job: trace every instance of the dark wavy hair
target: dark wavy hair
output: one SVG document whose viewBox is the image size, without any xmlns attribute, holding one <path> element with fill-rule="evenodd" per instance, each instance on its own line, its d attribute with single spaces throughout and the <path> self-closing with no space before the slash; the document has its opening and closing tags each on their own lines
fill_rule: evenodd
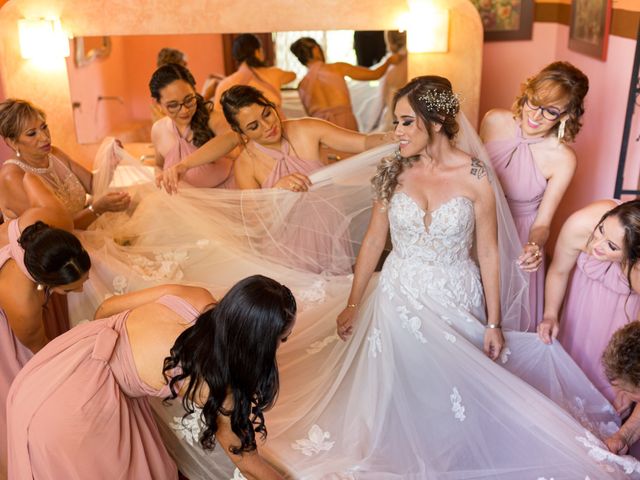
<svg viewBox="0 0 640 480">
<path fill-rule="evenodd" d="M 232 50 L 232 56 L 239 64 L 245 62 L 250 67 L 263 67 L 266 65 L 256 57 L 256 53 L 261 47 L 260 41 L 254 34 L 242 34 L 233 39 Z"/>
<path fill-rule="evenodd" d="M 255 434 L 267 435 L 263 412 L 273 406 L 277 396 L 279 385 L 276 351 L 284 333 L 292 326 L 296 315 L 296 302 L 289 288 L 269 278 L 256 274 L 235 284 L 216 306 L 200 315 L 194 325 L 184 331 L 176 340 L 164 362 L 163 374 L 170 387 L 171 395 L 165 400 L 176 399 L 183 380 L 188 383 L 182 402 L 187 415 L 195 413 L 194 407 L 202 388 L 208 391 L 208 397 L 202 409 L 202 415 L 205 425 L 199 440 L 204 449 L 215 448 L 215 435 L 218 428 L 217 419 L 219 415 L 229 416 L 232 430 L 240 440 L 241 445 L 229 447 L 233 455 L 257 449 Z M 233 400 L 233 407 L 228 410 L 224 408 L 224 401 L 230 393 Z"/>
<path fill-rule="evenodd" d="M 290 50 L 297 58 L 302 64 L 306 66 L 308 64 L 309 60 L 313 58 L 313 51 L 314 47 L 318 47 L 322 50 L 320 46 L 314 38 L 308 37 L 302 37 L 297 40 L 290 46 Z"/>
<path fill-rule="evenodd" d="M 270 107 L 277 115 L 277 109 L 274 103 L 268 100 L 261 91 L 251 86 L 245 85 L 237 85 L 230 88 L 223 93 L 220 100 L 225 118 L 232 129 L 238 133 L 243 133 L 241 128 L 236 118 L 238 111 L 242 108 L 256 104 L 265 107 Z"/>
<path fill-rule="evenodd" d="M 607 377 L 610 382 L 619 381 L 624 383 L 623 387 L 628 386 L 636 388 L 640 387 L 640 321 L 633 321 L 616 331 L 611 338 L 602 355 L 602 363 Z"/>
<path fill-rule="evenodd" d="M 90 270 L 91 264 L 90 257 L 77 238 L 70 232 L 60 229 L 51 227 L 40 221 L 25 228 L 18 241 L 20 245 L 24 250 L 24 262 L 27 270 L 36 282 L 51 287 L 69 284 L 79 280 L 84 274 Z"/>
<path fill-rule="evenodd" d="M 413 79 L 407 84 L 396 92 L 393 99 L 393 109 L 401 98 L 406 97 L 415 114 L 421 119 L 431 142 L 434 137 L 433 123 L 441 124 L 443 132 L 449 140 L 453 140 L 458 132 L 459 128 L 456 117 L 459 111 L 459 102 L 452 90 L 452 85 L 448 79 L 438 76 L 420 76 Z M 382 159 L 372 180 L 372 184 L 377 198 L 386 207 L 398 183 L 397 177 L 407 168 L 417 161 L 418 157 L 405 158 L 398 153 Z"/>
<path fill-rule="evenodd" d="M 589 238 L 588 244 L 593 240 L 595 232 L 608 217 L 617 217 L 624 230 L 623 244 L 622 248 L 623 258 L 621 264 L 628 280 L 631 295 L 632 286 L 631 273 L 640 258 L 640 200 L 632 200 L 621 204 L 608 211 L 603 215 Z"/>
<path fill-rule="evenodd" d="M 566 112 L 568 116 L 565 127 L 563 142 L 572 142 L 582 127 L 580 120 L 584 112 L 584 99 L 589 89 L 589 81 L 587 76 L 580 70 L 568 62 L 558 61 L 550 64 L 534 76 L 529 78 L 521 85 L 521 92 L 512 107 L 513 113 L 517 118 L 521 116 L 524 103 L 529 98 L 537 105 L 543 105 L 563 99 L 567 100 Z M 556 134 L 559 128 L 560 122 L 559 120 L 550 131 Z"/>
<path fill-rule="evenodd" d="M 182 80 L 188 83 L 194 90 L 197 100 L 196 109 L 190 123 L 190 127 L 193 133 L 193 138 L 192 143 L 198 148 L 216 135 L 209 126 L 209 117 L 213 107 L 212 102 L 206 102 L 202 96 L 195 91 L 196 83 L 194 78 L 190 71 L 185 67 L 181 65 L 173 63 L 169 63 L 160 67 L 153 73 L 149 82 L 149 87 L 151 95 L 156 101 L 160 102 L 161 94 L 161 90 L 175 81 Z"/>
</svg>

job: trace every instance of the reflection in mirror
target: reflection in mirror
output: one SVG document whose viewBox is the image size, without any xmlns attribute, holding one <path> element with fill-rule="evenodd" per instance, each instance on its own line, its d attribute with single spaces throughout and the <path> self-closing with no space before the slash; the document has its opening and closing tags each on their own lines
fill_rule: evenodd
<svg viewBox="0 0 640 480">
<path fill-rule="evenodd" d="M 87 65 L 98 58 L 103 58 L 108 57 L 111 51 L 111 42 L 110 37 L 106 36 L 101 37 L 73 37 L 75 66 L 82 67 Z M 97 45 L 93 47 L 93 43 L 98 40 Z"/>
<path fill-rule="evenodd" d="M 153 114 L 152 103 L 148 86 L 149 79 L 157 67 L 157 57 L 160 50 L 167 47 L 179 50 L 185 54 L 187 66 L 196 79 L 196 87 L 201 94 L 203 87 L 214 76 L 225 76 L 225 34 L 191 34 L 186 35 L 157 35 L 98 37 L 85 37 L 73 42 L 71 58 L 82 57 L 92 57 L 93 61 L 79 62 L 67 59 L 67 66 L 77 139 L 79 143 L 97 143 L 107 136 L 115 136 L 125 143 L 149 143 Z M 282 69 L 296 72 L 297 78 L 287 86 L 295 89 L 307 70 L 289 50 L 290 45 L 299 38 L 305 36 L 314 38 L 325 52 L 327 63 L 337 62 L 356 63 L 356 56 L 353 47 L 354 32 L 349 30 L 337 31 L 277 32 L 269 35 L 273 42 L 274 64 Z M 361 106 L 371 102 L 371 98 L 377 94 L 378 82 L 353 82 L 349 82 L 354 110 L 359 119 L 368 112 L 357 114 Z M 283 106 L 289 119 L 306 115 L 296 90 L 284 90 L 283 95 Z M 110 45 L 110 54 L 102 56 L 99 52 L 106 53 Z"/>
</svg>

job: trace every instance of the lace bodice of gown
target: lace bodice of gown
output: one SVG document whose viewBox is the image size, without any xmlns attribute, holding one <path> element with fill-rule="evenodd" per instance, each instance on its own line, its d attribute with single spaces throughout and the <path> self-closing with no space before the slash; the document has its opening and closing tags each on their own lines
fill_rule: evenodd
<svg viewBox="0 0 640 480">
<path fill-rule="evenodd" d="M 443 204 L 432 212 L 424 212 L 411 197 L 403 192 L 398 192 L 392 198 L 389 209 L 389 218 L 394 252 L 402 258 L 409 258 L 413 261 L 420 259 L 424 263 L 445 266 L 470 260 L 469 253 L 473 242 L 474 222 L 474 212 L 472 202 L 465 197 L 454 197 Z M 431 222 L 427 224 L 424 219 L 431 216 Z"/>
<path fill-rule="evenodd" d="M 400 292 L 408 297 L 408 301 L 420 299 L 425 294 L 448 308 L 462 309 L 480 319 L 484 319 L 484 300 L 479 269 L 470 254 L 473 243 L 475 222 L 473 202 L 464 196 L 453 197 L 431 212 L 424 212 L 412 198 L 403 192 L 397 192 L 391 199 L 388 212 L 393 249 L 385 263 L 380 280 L 383 289 L 393 297 Z"/>
<path fill-rule="evenodd" d="M 12 164 L 17 166 L 24 171 L 33 173 L 41 177 L 71 214 L 73 215 L 83 209 L 86 202 L 86 191 L 78 178 L 65 163 L 53 155 L 49 155 L 49 167 L 39 168 L 34 167 L 16 159 L 6 160 L 5 164 Z"/>
</svg>

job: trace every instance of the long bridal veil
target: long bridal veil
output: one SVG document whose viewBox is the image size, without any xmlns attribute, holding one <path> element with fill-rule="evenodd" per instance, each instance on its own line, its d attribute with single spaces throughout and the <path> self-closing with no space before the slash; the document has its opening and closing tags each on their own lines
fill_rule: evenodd
<svg viewBox="0 0 640 480">
<path fill-rule="evenodd" d="M 597 478 L 624 478 L 618 467 L 640 472 L 639 465 L 609 454 L 599 439 L 617 426 L 610 405 L 594 390 L 571 393 L 573 385 L 589 383 L 558 344 L 551 348 L 531 341 L 531 334 L 514 332 L 502 364 L 483 363 L 481 351 L 471 345 L 475 340 L 449 334 L 446 354 L 454 357 L 433 371 L 422 371 L 422 359 L 414 358 L 411 364 L 400 365 L 378 349 L 380 331 L 358 328 L 350 342 L 342 343 L 335 334 L 335 319 L 346 303 L 352 279 L 352 267 L 368 223 L 372 201 L 370 180 L 380 159 L 396 150 L 394 145 L 380 147 L 329 166 L 311 175 L 314 188 L 305 193 L 271 190 L 233 191 L 182 187 L 178 195 L 170 196 L 154 187 L 151 174 L 117 145 L 107 144 L 97 158 L 96 185 L 105 190 L 126 183 L 134 194 L 134 206 L 128 214 L 105 214 L 81 238 L 94 263 L 84 294 L 69 297 L 73 322 L 91 318 L 97 305 L 106 297 L 162 283 L 202 284 L 219 297 L 237 280 L 259 272 L 290 286 L 299 303 L 299 315 L 292 337 L 277 353 L 283 390 L 275 408 L 267 415 L 268 440 L 262 452 L 292 478 L 410 478 L 392 473 L 415 467 L 424 473 L 412 478 L 429 478 L 429 465 L 416 466 L 423 435 L 436 433 L 437 425 L 411 420 L 455 415 L 462 442 L 448 453 L 444 443 L 438 447 L 443 459 L 489 458 L 495 448 L 503 448 L 505 458 L 526 447 L 510 432 L 507 445 L 483 445 L 481 437 L 464 438 L 465 430 L 490 432 L 498 428 L 511 428 L 491 421 L 506 420 L 522 428 L 518 412 L 503 417 L 488 404 L 484 424 L 468 419 L 473 399 L 461 398 L 452 390 L 445 399 L 452 413 L 434 409 L 415 413 L 404 407 L 418 400 L 398 399 L 397 385 L 422 382 L 423 400 L 435 394 L 428 383 L 450 375 L 476 387 L 478 400 L 509 383 L 523 388 L 510 399 L 522 409 L 535 408 L 540 422 L 528 425 L 527 438 L 570 438 L 577 443 L 555 456 L 571 466 L 590 456 L 612 470 Z M 501 264 L 501 304 L 504 323 L 516 331 L 527 326 L 526 278 L 515 263 L 521 247 L 503 195 L 475 131 L 461 115 L 458 147 L 486 163 L 496 196 Z M 183 471 L 190 479 L 231 478 L 234 469 L 220 448 L 205 453 L 196 445 L 200 428 L 198 416 L 183 420 L 179 401 L 169 407 L 155 401 L 154 405 L 167 446 Z M 493 478 L 528 478 L 512 461 L 509 469 L 472 470 L 438 477 L 452 479 Z M 506 371 L 500 376 L 503 366 L 529 382 L 573 415 L 580 423 Z M 455 361 L 471 356 L 480 360 L 468 371 L 456 371 Z M 378 312 L 392 324 L 402 312 Z M 443 332 L 434 323 L 428 332 L 441 337 Z M 544 452 L 552 454 L 558 447 L 551 441 Z M 379 352 L 379 363 L 369 365 Z M 326 418 L 331 427 L 317 422 Z M 426 348 L 442 348 L 435 342 Z M 477 325 L 475 339 L 483 329 Z"/>
</svg>

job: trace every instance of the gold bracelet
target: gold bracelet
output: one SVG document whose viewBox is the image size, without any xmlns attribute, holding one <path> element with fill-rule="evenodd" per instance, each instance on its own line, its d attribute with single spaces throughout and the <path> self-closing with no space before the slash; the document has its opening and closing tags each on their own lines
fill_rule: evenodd
<svg viewBox="0 0 640 480">
<path fill-rule="evenodd" d="M 347 304 L 347 308 L 355 308 L 359 305 L 356 303 L 350 303 L 352 304 Z"/>
<path fill-rule="evenodd" d="M 529 241 L 525 244 L 529 246 L 533 246 L 535 247 L 539 250 L 542 248 L 535 242 L 534 242 Z"/>
<path fill-rule="evenodd" d="M 500 329 L 502 328 L 500 324 L 488 323 L 486 326 L 486 328 L 493 329 Z"/>
<path fill-rule="evenodd" d="M 97 212 L 94 208 L 92 204 L 89 204 L 86 208 L 93 214 L 97 217 L 99 217 L 101 214 Z"/>
</svg>

